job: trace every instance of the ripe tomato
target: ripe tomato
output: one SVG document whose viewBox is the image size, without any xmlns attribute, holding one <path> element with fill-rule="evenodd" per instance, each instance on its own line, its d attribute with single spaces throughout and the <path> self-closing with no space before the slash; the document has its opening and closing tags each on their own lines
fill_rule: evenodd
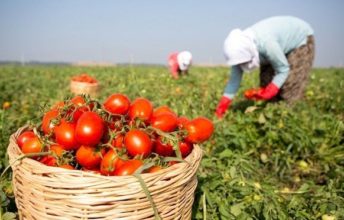
<svg viewBox="0 0 344 220">
<path fill-rule="evenodd" d="M 65 105 L 64 101 L 60 101 L 56 103 L 55 104 L 52 108 L 51 110 L 58 110 L 64 107 Z"/>
<path fill-rule="evenodd" d="M 186 140 L 192 143 L 200 143 L 205 141 L 210 138 L 214 130 L 214 126 L 212 122 L 208 119 L 204 117 L 199 117 L 197 118 L 196 118 L 187 123 L 185 126 L 187 133 Z"/>
<path fill-rule="evenodd" d="M 65 150 L 74 150 L 78 148 L 79 147 L 79 143 L 77 142 L 75 134 L 76 124 L 72 122 L 67 122 L 63 119 L 62 119 L 59 125 L 57 125 L 54 129 L 54 131 L 56 142 L 57 143 L 62 146 Z"/>
<path fill-rule="evenodd" d="M 120 176 L 131 175 L 139 168 L 143 165 L 143 162 L 140 160 L 127 160 L 129 161 L 125 161 L 122 165 L 117 168 L 116 169 L 114 174 L 117 176 Z"/>
<path fill-rule="evenodd" d="M 193 149 L 193 145 L 189 142 L 185 141 L 181 141 L 180 143 L 179 141 L 179 148 L 183 158 L 187 157 L 192 151 Z"/>
<path fill-rule="evenodd" d="M 93 112 L 86 112 L 81 115 L 81 116 L 77 122 L 76 127 L 75 135 L 77 142 L 78 142 L 83 145 L 93 146 L 98 144 L 103 136 L 105 129 L 105 125 L 103 120 L 97 113 Z"/>
<path fill-rule="evenodd" d="M 163 113 L 170 113 L 176 115 L 176 113 L 171 109 L 167 106 L 166 105 L 164 106 L 160 106 L 154 109 L 153 116 L 157 116 Z"/>
<path fill-rule="evenodd" d="M 178 123 L 177 121 L 178 127 L 180 130 L 184 129 L 186 124 L 190 121 L 187 117 L 183 116 L 182 116 L 178 118 Z"/>
<path fill-rule="evenodd" d="M 111 145 L 117 148 L 122 148 L 124 145 L 124 135 L 122 134 L 118 134 L 113 140 L 111 144 L 113 144 Z"/>
<path fill-rule="evenodd" d="M 71 108 L 71 113 L 73 113 L 72 117 L 74 122 L 77 122 L 78 120 L 84 112 L 88 111 L 88 108 L 85 106 L 84 106 L 86 103 L 85 99 L 81 96 L 75 96 L 75 97 L 71 99 L 71 103 L 75 106 Z"/>
<path fill-rule="evenodd" d="M 166 156 L 165 157 L 174 155 L 175 151 L 174 152 L 173 146 L 167 143 L 163 143 L 161 137 L 157 137 L 159 138 L 154 142 L 153 151 L 154 152 L 162 156 Z"/>
<path fill-rule="evenodd" d="M 57 109 L 53 109 L 53 110 L 46 112 L 43 117 L 42 122 L 42 129 L 45 135 L 49 134 L 52 131 L 55 125 L 50 121 L 54 119 L 59 115 L 59 113 Z"/>
<path fill-rule="evenodd" d="M 130 105 L 130 101 L 128 97 L 122 94 L 113 94 L 107 98 L 103 105 L 105 109 L 106 110 L 111 113 L 114 114 L 124 115 L 128 112 Z"/>
<path fill-rule="evenodd" d="M 21 133 L 17 139 L 17 143 L 20 148 L 22 148 L 24 143 L 28 141 L 30 139 L 34 137 L 36 137 L 34 133 L 35 132 L 30 131 L 26 131 L 22 133 L 22 135 Z"/>
<path fill-rule="evenodd" d="M 177 127 L 178 120 L 177 116 L 171 113 L 167 112 L 163 113 L 160 113 L 159 115 L 151 117 L 151 123 L 152 127 L 159 129 L 162 131 L 166 132 L 170 132 L 174 131 Z"/>
<path fill-rule="evenodd" d="M 152 150 L 152 142 L 149 136 L 143 131 L 137 129 L 133 129 L 126 134 L 124 139 L 124 143 L 129 155 L 131 156 L 142 155 L 145 157 L 149 156 Z"/>
<path fill-rule="evenodd" d="M 261 93 L 263 89 L 264 88 L 257 88 L 259 89 L 253 88 L 251 89 L 249 89 L 244 92 L 244 94 L 245 98 L 250 99 L 255 99 L 257 94 Z"/>
<path fill-rule="evenodd" d="M 135 120 L 133 119 L 138 118 L 145 122 L 149 121 L 150 118 L 153 112 L 153 106 L 151 102 L 147 99 L 143 98 L 137 98 L 132 102 L 128 113 L 130 120 Z"/>
<path fill-rule="evenodd" d="M 104 149 L 100 150 L 94 147 L 83 145 L 76 151 L 76 160 L 79 164 L 87 169 L 92 169 L 98 167 L 101 162 L 102 158 L 102 156 L 105 152 L 105 150 Z"/>
<path fill-rule="evenodd" d="M 163 168 L 160 166 L 156 166 L 158 165 L 154 166 L 153 166 L 146 170 L 145 173 L 154 173 L 159 171 Z"/>
<path fill-rule="evenodd" d="M 42 157 L 43 158 L 39 161 L 42 163 L 49 166 L 57 166 L 58 162 L 57 162 L 58 160 L 62 155 L 64 151 L 65 151 L 63 147 L 59 145 L 54 145 L 50 146 L 50 151 L 52 154 L 53 155 L 49 155 Z"/>
<path fill-rule="evenodd" d="M 124 163 L 124 161 L 120 159 L 115 151 L 111 149 L 105 154 L 101 162 L 100 166 L 100 170 L 101 174 L 105 175 L 109 175 L 111 176 L 115 175 L 115 170 Z"/>
<path fill-rule="evenodd" d="M 68 164 L 63 164 L 65 165 L 61 165 L 58 167 L 66 169 L 72 170 L 76 169 L 74 167 Z"/>
<path fill-rule="evenodd" d="M 33 153 L 38 153 L 42 151 L 43 146 L 38 137 L 34 137 L 32 138 L 31 138 L 24 143 L 22 147 L 22 151 L 24 154 Z"/>
</svg>

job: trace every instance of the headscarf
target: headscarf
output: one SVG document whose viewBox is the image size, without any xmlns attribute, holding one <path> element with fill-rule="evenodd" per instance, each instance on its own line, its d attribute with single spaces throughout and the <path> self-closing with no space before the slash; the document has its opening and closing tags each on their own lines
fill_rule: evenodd
<svg viewBox="0 0 344 220">
<path fill-rule="evenodd" d="M 249 29 L 242 31 L 239 29 L 233 29 L 229 34 L 225 40 L 224 45 L 224 51 L 227 62 L 227 64 L 231 66 L 235 65 L 239 65 L 245 71 L 251 71 L 256 68 L 258 68 L 260 64 L 259 59 L 259 53 L 256 45 L 254 41 L 254 33 Z"/>
<path fill-rule="evenodd" d="M 191 65 L 192 61 L 192 54 L 188 51 L 184 51 L 180 52 L 177 56 L 177 60 L 179 67 L 179 69 L 183 71 L 187 70 L 190 65 Z"/>
</svg>

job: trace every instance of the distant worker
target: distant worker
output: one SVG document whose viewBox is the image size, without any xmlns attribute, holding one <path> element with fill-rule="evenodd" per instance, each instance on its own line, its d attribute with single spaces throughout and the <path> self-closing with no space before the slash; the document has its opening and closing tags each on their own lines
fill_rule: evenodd
<svg viewBox="0 0 344 220">
<path fill-rule="evenodd" d="M 169 55 L 168 62 L 170 72 L 173 78 L 178 79 L 180 74 L 187 74 L 188 72 L 188 70 L 192 63 L 192 54 L 188 51 L 184 51 L 180 52 L 176 52 Z"/>
<path fill-rule="evenodd" d="M 245 97 L 252 100 L 276 100 L 283 99 L 290 103 L 302 98 L 308 79 L 314 58 L 314 40 L 312 27 L 307 23 L 299 18 L 288 16 L 279 16 L 265 19 L 244 30 L 236 29 L 232 30 L 224 41 L 224 52 L 228 66 L 232 66 L 230 79 L 225 88 L 223 96 L 219 102 L 215 113 L 218 118 L 222 118 L 227 109 L 230 105 L 240 85 L 242 78 L 243 72 L 250 72 L 259 67 L 260 67 L 260 88 L 247 90 L 245 93 Z"/>
</svg>

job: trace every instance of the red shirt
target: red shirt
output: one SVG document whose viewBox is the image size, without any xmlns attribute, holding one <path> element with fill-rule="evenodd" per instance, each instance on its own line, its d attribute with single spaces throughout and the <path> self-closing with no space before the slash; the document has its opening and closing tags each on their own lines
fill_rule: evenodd
<svg viewBox="0 0 344 220">
<path fill-rule="evenodd" d="M 168 62 L 169 68 L 172 75 L 177 74 L 180 72 L 179 66 L 178 62 L 177 57 L 179 53 L 178 52 L 174 52 L 169 55 Z"/>
</svg>

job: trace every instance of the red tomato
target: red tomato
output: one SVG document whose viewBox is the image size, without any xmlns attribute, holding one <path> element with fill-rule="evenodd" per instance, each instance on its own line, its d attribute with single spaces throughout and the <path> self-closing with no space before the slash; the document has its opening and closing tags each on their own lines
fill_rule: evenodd
<svg viewBox="0 0 344 220">
<path fill-rule="evenodd" d="M 63 164 L 65 165 L 61 165 L 58 167 L 66 169 L 72 170 L 76 169 L 74 167 L 68 164 Z"/>
<path fill-rule="evenodd" d="M 160 166 L 153 166 L 151 167 L 144 172 L 146 173 L 154 173 L 159 171 L 163 168 Z"/>
<path fill-rule="evenodd" d="M 181 154 L 183 158 L 187 157 L 192 151 L 193 149 L 193 145 L 189 142 L 185 141 L 181 141 L 180 143 L 179 141 L 179 147 Z"/>
<path fill-rule="evenodd" d="M 175 152 L 173 148 L 174 147 L 167 143 L 166 144 L 162 142 L 161 137 L 160 137 L 154 142 L 153 151 L 156 153 L 162 156 L 166 156 L 165 157 L 169 156 L 173 156 Z"/>
<path fill-rule="evenodd" d="M 82 145 L 77 151 L 76 154 L 76 160 L 79 164 L 87 169 L 92 169 L 98 167 L 101 162 L 102 158 L 102 156 L 105 152 L 105 150 L 103 149 L 99 151 L 94 147 Z"/>
<path fill-rule="evenodd" d="M 130 107 L 129 110 L 129 116 L 130 120 L 135 120 L 133 119 L 138 118 L 145 122 L 149 121 L 150 118 L 153 112 L 153 106 L 151 102 L 147 99 L 143 98 L 137 98 L 132 102 Z"/>
<path fill-rule="evenodd" d="M 117 154 L 114 150 L 109 150 L 104 156 L 101 162 L 100 166 L 100 170 L 101 174 L 105 175 L 109 175 L 111 176 L 115 175 L 115 169 L 120 166 L 125 162 L 119 158 Z"/>
<path fill-rule="evenodd" d="M 249 89 L 244 92 L 244 96 L 248 99 L 255 99 L 257 94 L 261 93 L 263 88 L 258 88 L 258 89 L 256 88 L 252 88 L 254 89 Z"/>
<path fill-rule="evenodd" d="M 76 128 L 76 124 L 72 122 L 67 122 L 63 119 L 62 119 L 59 125 L 57 125 L 54 129 L 54 131 L 56 142 L 57 143 L 62 146 L 66 150 L 74 150 L 78 148 L 79 147 L 79 143 L 77 142 L 75 134 Z"/>
<path fill-rule="evenodd" d="M 38 153 L 42 151 L 43 146 L 38 137 L 34 137 L 32 138 L 31 138 L 24 143 L 22 147 L 22 151 L 24 154 L 33 153 Z"/>
<path fill-rule="evenodd" d="M 128 97 L 122 94 L 113 94 L 107 98 L 103 105 L 105 109 L 106 110 L 111 113 L 114 114 L 124 115 L 128 112 L 130 105 L 130 101 Z"/>
<path fill-rule="evenodd" d="M 113 140 L 111 144 L 113 144 L 111 145 L 117 148 L 122 148 L 124 145 L 124 135 L 122 134 L 118 134 Z"/>
<path fill-rule="evenodd" d="M 186 140 L 192 143 L 200 143 L 205 141 L 210 138 L 214 130 L 214 126 L 212 122 L 208 119 L 204 117 L 199 117 L 197 118 L 192 120 L 185 125 L 185 126 L 187 133 Z"/>
<path fill-rule="evenodd" d="M 60 158 L 65 150 L 64 149 L 62 146 L 58 145 L 53 145 L 51 146 L 50 147 L 50 152 L 52 152 L 52 155 L 49 155 L 42 157 L 43 158 L 39 161 L 42 163 L 49 166 L 57 166 L 57 162 L 58 158 Z"/>
<path fill-rule="evenodd" d="M 56 103 L 52 108 L 52 110 L 58 110 L 64 107 L 65 103 L 62 101 L 60 101 Z"/>
<path fill-rule="evenodd" d="M 178 127 L 180 130 L 184 129 L 186 124 L 190 121 L 187 117 L 183 116 L 182 116 L 178 118 L 178 123 L 177 121 Z"/>
<path fill-rule="evenodd" d="M 139 168 L 143 165 L 143 162 L 140 160 L 130 160 L 126 161 L 120 166 L 116 169 L 114 174 L 117 176 L 120 176 L 131 175 Z"/>
<path fill-rule="evenodd" d="M 178 120 L 177 116 L 171 113 L 167 112 L 164 113 L 160 113 L 159 115 L 151 117 L 151 123 L 152 127 L 159 129 L 162 131 L 166 132 L 170 132 L 174 131 L 177 127 Z"/>
<path fill-rule="evenodd" d="M 161 106 L 154 109 L 153 116 L 157 116 L 163 113 L 170 113 L 176 115 L 176 113 L 171 109 L 167 106 L 165 105 L 166 106 Z"/>
<path fill-rule="evenodd" d="M 149 156 L 152 150 L 152 142 L 149 136 L 144 132 L 140 130 L 134 129 L 125 134 L 124 143 L 128 152 L 128 154 L 134 157 L 134 156 L 138 155 L 142 155 L 145 157 Z"/>
<path fill-rule="evenodd" d="M 50 121 L 54 119 L 59 115 L 59 114 L 58 110 L 54 109 L 53 110 L 46 112 L 43 117 L 42 122 L 42 129 L 45 135 L 49 134 L 52 131 L 55 125 Z"/>
<path fill-rule="evenodd" d="M 83 113 L 89 110 L 86 106 L 84 106 L 86 103 L 85 99 L 81 96 L 75 96 L 71 101 L 75 107 L 71 109 L 71 112 L 73 112 L 73 121 L 76 122 L 77 122 L 79 118 L 80 118 Z"/>
<path fill-rule="evenodd" d="M 21 133 L 17 139 L 17 143 L 20 148 L 22 148 L 24 143 L 28 141 L 30 139 L 34 137 L 36 137 L 34 133 L 35 132 L 30 131 L 26 131 L 22 133 L 22 135 Z"/>
<path fill-rule="evenodd" d="M 97 113 L 93 112 L 86 112 L 81 115 L 81 116 L 77 122 L 76 127 L 75 135 L 77 142 L 84 145 L 93 146 L 98 144 L 103 136 L 105 129 L 105 124 L 103 120 Z"/>
</svg>

